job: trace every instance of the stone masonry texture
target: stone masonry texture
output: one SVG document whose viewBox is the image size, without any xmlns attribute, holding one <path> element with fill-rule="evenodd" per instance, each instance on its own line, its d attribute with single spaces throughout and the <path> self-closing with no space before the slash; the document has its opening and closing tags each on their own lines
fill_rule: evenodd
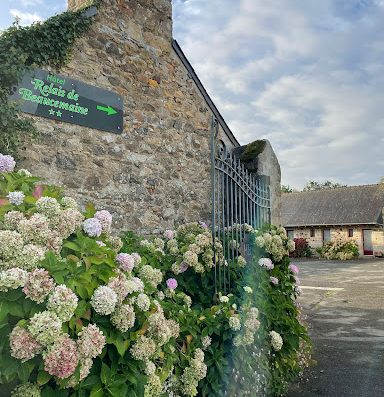
<svg viewBox="0 0 384 397">
<path fill-rule="evenodd" d="M 65 193 L 77 199 L 84 205 L 88 202 L 93 202 L 97 209 L 108 209 L 114 216 L 114 227 L 119 230 L 134 230 L 140 233 L 152 234 L 187 221 L 210 220 L 210 112 L 205 101 L 172 48 L 172 9 L 171 0 L 109 0 L 104 2 L 88 33 L 77 41 L 71 60 L 62 70 L 56 72 L 98 87 L 114 91 L 122 96 L 124 101 L 124 132 L 119 135 L 75 125 L 34 117 L 37 127 L 41 133 L 41 139 L 28 143 L 21 154 L 25 159 L 21 165 L 48 182 L 64 187 Z M 69 8 L 81 7 L 82 1 L 69 0 Z"/>
</svg>

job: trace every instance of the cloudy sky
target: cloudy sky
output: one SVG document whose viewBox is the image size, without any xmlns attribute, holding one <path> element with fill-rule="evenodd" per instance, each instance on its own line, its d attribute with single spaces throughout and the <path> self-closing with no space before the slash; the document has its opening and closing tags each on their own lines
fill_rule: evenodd
<svg viewBox="0 0 384 397">
<path fill-rule="evenodd" d="M 174 0 L 174 34 L 224 117 L 236 136 L 243 145 L 261 137 L 269 139 L 277 153 L 282 169 L 284 183 L 300 189 L 309 179 L 322 180 L 329 179 L 350 185 L 377 183 L 384 172 L 384 0 Z M 45 18 L 65 8 L 65 0 L 0 0 L 0 28 L 8 26 L 17 14 L 25 24 Z"/>
</svg>

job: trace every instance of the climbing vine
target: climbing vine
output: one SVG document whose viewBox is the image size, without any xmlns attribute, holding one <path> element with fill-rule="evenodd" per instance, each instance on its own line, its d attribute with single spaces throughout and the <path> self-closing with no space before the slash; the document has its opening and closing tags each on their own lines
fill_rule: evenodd
<svg viewBox="0 0 384 397">
<path fill-rule="evenodd" d="M 84 13 L 85 9 L 74 12 L 68 11 L 53 17 L 42 23 L 35 23 L 27 27 L 20 26 L 17 21 L 0 35 L 0 153 L 9 153 L 17 156 L 18 149 L 26 137 L 36 137 L 38 132 L 31 119 L 22 117 L 18 104 L 8 99 L 13 87 L 18 84 L 25 72 L 32 68 L 48 66 L 58 70 L 68 61 L 75 41 L 87 31 L 92 22 L 92 18 L 88 18 Z M 95 0 L 92 5 L 99 7 L 101 0 Z"/>
</svg>

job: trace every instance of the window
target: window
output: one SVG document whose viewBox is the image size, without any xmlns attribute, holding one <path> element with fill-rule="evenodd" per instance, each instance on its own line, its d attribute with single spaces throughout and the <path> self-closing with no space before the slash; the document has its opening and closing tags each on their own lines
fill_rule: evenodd
<svg viewBox="0 0 384 397">
<path fill-rule="evenodd" d="M 330 229 L 324 229 L 323 232 L 323 242 L 325 243 L 330 241 L 331 239 Z"/>
<path fill-rule="evenodd" d="M 287 230 L 287 234 L 288 238 L 292 240 L 294 237 L 294 231 L 292 230 Z"/>
<path fill-rule="evenodd" d="M 315 237 L 315 229 L 311 228 L 313 229 L 310 229 L 310 237 Z"/>
<path fill-rule="evenodd" d="M 352 228 L 351 228 L 349 229 L 348 230 L 348 237 L 353 237 L 353 234 L 354 232 Z"/>
</svg>

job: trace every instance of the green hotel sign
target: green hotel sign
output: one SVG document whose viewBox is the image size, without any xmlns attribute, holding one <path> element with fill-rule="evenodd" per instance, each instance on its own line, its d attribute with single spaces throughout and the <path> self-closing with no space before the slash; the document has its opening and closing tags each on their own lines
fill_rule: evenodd
<svg viewBox="0 0 384 397">
<path fill-rule="evenodd" d="M 123 101 L 121 96 L 109 91 L 66 77 L 52 74 L 39 68 L 34 71 L 27 73 L 17 87 L 14 87 L 14 91 L 10 99 L 21 103 L 21 110 L 27 113 L 56 120 L 80 125 L 101 130 L 120 134 L 123 130 Z"/>
</svg>

